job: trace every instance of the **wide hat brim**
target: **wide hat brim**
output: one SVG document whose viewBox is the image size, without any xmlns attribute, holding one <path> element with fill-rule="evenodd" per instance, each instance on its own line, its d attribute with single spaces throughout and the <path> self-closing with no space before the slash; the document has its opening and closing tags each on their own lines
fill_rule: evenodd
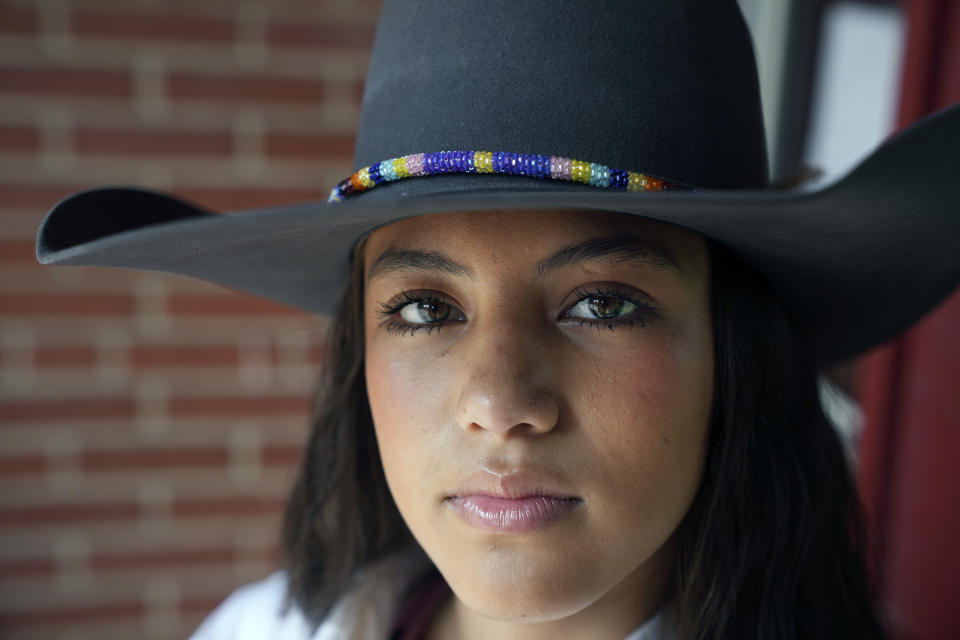
<svg viewBox="0 0 960 640">
<path fill-rule="evenodd" d="M 353 244 L 370 229 L 407 217 L 440 212 L 500 209 L 577 209 L 623 212 L 677 225 L 705 235 L 734 250 L 762 273 L 796 322 L 818 364 L 825 365 L 850 357 L 897 334 L 953 291 L 960 277 L 960 105 L 919 122 L 890 139 L 844 178 L 819 191 L 719 191 L 635 193 L 602 190 L 582 185 L 508 175 L 447 174 L 404 179 L 333 204 L 318 202 L 220 215 L 168 195 L 135 188 L 99 188 L 69 196 L 50 211 L 37 233 L 37 258 L 44 264 L 103 266 L 164 272 L 198 278 L 312 312 L 329 313 L 346 278 Z"/>
</svg>

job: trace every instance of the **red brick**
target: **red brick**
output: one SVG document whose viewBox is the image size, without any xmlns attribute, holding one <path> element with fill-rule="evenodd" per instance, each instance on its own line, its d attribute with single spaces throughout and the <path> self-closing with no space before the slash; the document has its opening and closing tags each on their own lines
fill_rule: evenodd
<svg viewBox="0 0 960 640">
<path fill-rule="evenodd" d="M 41 346 L 34 349 L 33 362 L 39 368 L 91 367 L 96 364 L 97 357 L 96 350 L 89 346 Z"/>
<path fill-rule="evenodd" d="M 117 554 L 108 554 L 96 555 L 91 558 L 91 568 L 95 570 L 115 570 L 132 569 L 139 570 L 159 568 L 164 568 L 175 565 L 195 566 L 201 564 L 207 565 L 214 564 L 228 564 L 234 562 L 236 558 L 236 552 L 230 548 L 218 549 L 193 549 Z"/>
<path fill-rule="evenodd" d="M 236 549 L 224 548 L 190 549 L 125 553 L 113 553 L 95 554 L 90 557 L 89 566 L 93 571 L 101 571 L 161 569 L 178 565 L 185 566 L 230 564 L 239 559 Z M 23 558 L 0 563 L 0 576 L 27 575 L 53 575 L 58 567 L 52 558 Z M 244 549 L 242 559 L 247 560 L 258 558 L 268 561 L 275 559 L 277 555 L 276 549 L 272 548 Z"/>
<path fill-rule="evenodd" d="M 176 417 L 200 417 L 211 416 L 220 417 L 262 415 L 278 416 L 283 415 L 305 415 L 309 413 L 310 402 L 308 397 L 300 395 L 293 396 L 235 396 L 213 397 L 176 397 L 169 400 L 169 412 Z"/>
<path fill-rule="evenodd" d="M 130 367 L 141 369 L 171 367 L 236 366 L 240 363 L 238 349 L 234 346 L 142 346 L 132 346 L 128 353 Z"/>
<path fill-rule="evenodd" d="M 270 447 L 264 447 L 261 451 L 261 463 L 265 466 L 275 466 L 298 465 L 301 461 L 303 452 L 303 448 L 299 446 L 272 446 Z"/>
<path fill-rule="evenodd" d="M 236 550 L 229 548 L 192 549 L 116 554 L 102 554 L 93 556 L 90 563 L 93 570 L 130 570 L 161 569 L 176 565 L 188 566 L 230 564 L 239 559 Z M 267 559 L 275 557 L 276 553 L 274 549 L 267 549 L 245 550 L 243 556 L 244 561 L 255 557 Z"/>
<path fill-rule="evenodd" d="M 223 597 L 218 598 L 201 598 L 185 599 L 180 602 L 179 611 L 183 614 L 210 613 L 223 601 Z"/>
<path fill-rule="evenodd" d="M 233 516 L 270 515 L 282 513 L 285 506 L 285 500 L 281 498 L 267 498 L 252 496 L 241 496 L 237 497 L 182 501 L 175 501 L 172 506 L 173 517 L 214 516 Z"/>
<path fill-rule="evenodd" d="M 314 79 L 290 78 L 278 78 L 267 76 L 242 76 L 226 77 L 218 75 L 202 75 L 180 73 L 167 76 L 167 90 L 170 97 L 176 99 L 190 99 L 274 103 L 318 103 L 322 100 L 323 94 L 321 81 Z"/>
<path fill-rule="evenodd" d="M 128 451 L 94 451 L 84 452 L 81 457 L 81 466 L 85 471 L 109 471 L 151 468 L 174 468 L 224 466 L 228 460 L 227 451 L 222 447 L 201 449 L 152 449 Z"/>
<path fill-rule="evenodd" d="M 227 43 L 233 41 L 234 31 L 232 22 L 227 20 L 153 13 L 129 13 L 114 11 L 100 11 L 86 10 L 73 12 L 70 22 L 72 31 L 78 35 L 147 41 L 152 40 Z"/>
<path fill-rule="evenodd" d="M 46 471 L 46 457 L 37 455 L 26 455 L 22 456 L 8 456 L 0 457 L 0 476 L 9 475 L 31 474 L 42 473 Z"/>
<path fill-rule="evenodd" d="M 85 629 L 96 623 L 113 622 L 129 618 L 135 627 L 140 627 L 132 620 L 146 616 L 146 610 L 142 603 L 138 601 L 83 607 L 65 607 L 53 602 L 51 608 L 26 611 L 8 611 L 0 613 L 0 629 L 21 629 L 40 625 L 54 634 L 54 627 L 67 626 Z M 227 594 L 214 598 L 193 598 L 180 600 L 178 608 L 181 615 L 190 616 L 200 613 L 207 614 L 216 608 Z M 114 631 L 109 637 L 117 637 Z M 95 632 L 91 637 L 98 637 Z M 123 637 L 133 637 L 131 634 Z"/>
<path fill-rule="evenodd" d="M 69 295 L 15 294 L 0 296 L 0 315 L 12 316 L 25 315 L 131 315 L 134 310 L 134 299 L 129 295 L 90 294 L 82 295 Z"/>
<path fill-rule="evenodd" d="M 307 351 L 307 359 L 309 363 L 319 364 L 324 362 L 327 356 L 328 350 L 328 345 L 320 343 L 322 344 L 311 344 Z"/>
<path fill-rule="evenodd" d="M 46 400 L 13 402 L 0 402 L 0 426 L 13 422 L 60 420 L 62 419 L 72 419 L 132 418 L 135 412 L 134 401 L 125 398 L 91 399 L 66 399 L 58 398 Z"/>
<path fill-rule="evenodd" d="M 0 32 L 6 33 L 27 34 L 32 34 L 36 33 L 38 24 L 37 13 L 35 9 L 26 7 L 18 7 L 4 6 L 0 5 Z"/>
<path fill-rule="evenodd" d="M 0 67 L 0 93 L 10 93 L 52 95 L 62 95 L 74 97 L 106 97 L 113 98 L 130 97 L 132 93 L 132 82 L 130 74 L 124 71 L 75 69 L 28 68 Z"/>
<path fill-rule="evenodd" d="M 358 110 L 361 107 L 365 86 L 363 82 L 340 82 L 328 81 L 325 86 L 332 89 L 329 93 L 339 95 L 346 96 L 354 103 Z"/>
<path fill-rule="evenodd" d="M 0 509 L 0 525 L 7 527 L 24 527 L 68 523 L 74 523 L 93 520 L 129 520 L 138 516 L 138 506 L 132 502 L 120 502 L 120 503 L 61 505 L 21 507 Z"/>
<path fill-rule="evenodd" d="M 9 151 L 35 151 L 39 149 L 40 145 L 40 135 L 36 128 L 30 127 L 0 126 L 0 150 Z"/>
<path fill-rule="evenodd" d="M 218 549 L 179 549 L 168 551 L 144 551 L 133 553 L 112 553 L 94 554 L 90 559 L 90 568 L 95 571 L 140 571 L 150 569 L 162 569 L 173 566 L 221 565 L 234 563 L 239 559 L 236 550 L 230 547 Z M 57 565 L 52 558 L 20 558 L 0 563 L 0 576 L 6 577 L 21 576 L 51 576 L 56 573 Z M 261 559 L 268 561 L 274 560 L 277 555 L 276 549 L 266 548 L 262 549 L 244 549 L 242 560 Z"/>
<path fill-rule="evenodd" d="M 6 508 L 0 508 L 0 527 L 29 527 L 42 525 L 73 524 L 83 522 L 109 520 L 133 520 L 139 516 L 139 506 L 131 501 L 127 502 L 37 506 Z M 171 506 L 172 517 L 191 517 L 273 515 L 282 513 L 286 501 L 282 498 L 250 496 L 235 496 L 204 499 L 174 501 Z"/>
<path fill-rule="evenodd" d="M 48 558 L 22 558 L 4 562 L 0 562 L 0 576 L 7 578 L 18 576 L 34 576 L 41 575 L 52 576 L 56 570 L 56 565 L 52 559 Z"/>
<path fill-rule="evenodd" d="M 0 183 L 0 208 L 9 208 L 32 207 L 45 209 L 49 208 L 68 195 L 83 188 L 83 185 L 45 184 L 26 184 Z"/>
<path fill-rule="evenodd" d="M 232 295 L 228 296 L 216 296 L 185 294 L 173 294 L 168 297 L 168 312 L 177 315 L 224 315 L 247 314 L 258 315 L 295 316 L 303 315 L 303 312 L 290 307 L 251 296 Z"/>
<path fill-rule="evenodd" d="M 26 263 L 33 264 L 37 264 L 35 249 L 35 243 L 28 241 L 0 241 L 0 263 L 17 263 L 21 264 Z"/>
<path fill-rule="evenodd" d="M 176 189 L 177 194 L 202 206 L 215 211 L 235 211 L 306 202 L 325 200 L 329 187 L 326 192 L 321 190 L 265 189 L 242 189 L 186 188 Z M 341 177 L 331 179 L 330 187 L 338 180 L 343 178 Z M 3 191 L 0 187 L 0 203 L 2 203 Z"/>
<path fill-rule="evenodd" d="M 275 23 L 267 26 L 266 31 L 266 39 L 270 45 L 280 47 L 288 46 L 303 47 L 342 48 L 356 48 L 368 51 L 373 42 L 374 27 L 345 24 L 319 24 Z"/>
<path fill-rule="evenodd" d="M 346 136 L 291 134 L 274 134 L 265 135 L 264 148 L 266 155 L 274 157 L 314 158 L 334 158 L 351 159 L 354 151 L 354 141 L 352 137 Z"/>
<path fill-rule="evenodd" d="M 39 624 L 49 625 L 53 624 L 72 625 L 118 618 L 140 617 L 146 614 L 143 605 L 137 602 L 104 605 L 83 607 L 72 607 L 56 606 L 49 609 L 44 609 L 24 611 L 5 611 L 0 614 L 0 628 L 6 629 Z"/>
<path fill-rule="evenodd" d="M 237 552 L 232 548 L 217 548 L 215 549 L 191 549 L 160 551 L 147 551 L 128 553 L 113 553 L 95 554 L 90 557 L 89 566 L 93 571 L 111 571 L 124 570 L 139 571 L 153 569 L 161 569 L 177 565 L 190 567 L 200 565 L 218 565 L 234 563 L 237 559 Z M 52 558 L 23 558 L 0 563 L 0 576 L 6 577 L 21 576 L 53 576 L 57 570 L 57 565 Z M 244 560 L 256 555 L 265 559 L 275 556 L 274 549 L 244 550 Z"/>
<path fill-rule="evenodd" d="M 152 156 L 163 155 L 186 155 L 229 156 L 233 151 L 232 136 L 227 132 L 146 131 L 137 130 L 81 129 L 74 132 L 74 147 L 78 153 L 125 154 L 139 154 Z"/>
</svg>

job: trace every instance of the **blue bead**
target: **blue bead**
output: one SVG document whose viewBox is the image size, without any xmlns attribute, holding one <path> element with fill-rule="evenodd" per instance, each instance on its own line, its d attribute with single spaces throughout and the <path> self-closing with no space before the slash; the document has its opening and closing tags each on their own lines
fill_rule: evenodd
<svg viewBox="0 0 960 640">
<path fill-rule="evenodd" d="M 610 172 L 611 177 L 610 182 L 610 188 L 622 190 L 626 190 L 628 185 L 628 172 L 625 170 L 615 169 L 611 169 Z"/>
<path fill-rule="evenodd" d="M 384 180 L 380 172 L 380 162 L 377 162 L 369 168 L 368 172 L 370 179 L 377 185 L 383 184 Z"/>
<path fill-rule="evenodd" d="M 546 178 L 550 177 L 550 156 L 544 155 L 539 155 L 538 172 L 538 176 L 542 178 Z"/>
</svg>

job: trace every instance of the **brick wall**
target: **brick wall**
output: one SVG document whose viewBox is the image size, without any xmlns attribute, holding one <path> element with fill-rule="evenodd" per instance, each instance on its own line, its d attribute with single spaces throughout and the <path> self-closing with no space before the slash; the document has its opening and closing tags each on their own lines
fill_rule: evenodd
<svg viewBox="0 0 960 640">
<path fill-rule="evenodd" d="M 69 192 L 99 184 L 132 184 L 170 190 L 221 211 L 320 198 L 351 169 L 352 140 L 378 4 L 376 0 L 113 1 L 101 0 L 0 0 L 0 636 L 22 638 L 184 638 L 230 590 L 273 570 L 281 510 L 305 439 L 308 399 L 323 352 L 317 336 L 323 320 L 196 281 L 169 276 L 88 268 L 38 266 L 34 257 L 34 233 L 47 208 Z"/>
</svg>

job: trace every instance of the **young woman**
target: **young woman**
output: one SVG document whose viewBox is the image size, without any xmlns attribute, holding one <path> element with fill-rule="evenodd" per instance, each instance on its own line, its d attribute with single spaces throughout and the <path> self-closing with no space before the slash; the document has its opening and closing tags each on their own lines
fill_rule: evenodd
<svg viewBox="0 0 960 640">
<path fill-rule="evenodd" d="M 664 607 L 669 615 L 644 637 L 879 637 L 859 551 L 856 500 L 838 438 L 819 407 L 814 371 L 801 351 L 796 330 L 760 279 L 726 250 L 688 231 L 622 214 L 557 210 L 464 212 L 404 220 L 374 231 L 358 249 L 353 273 L 338 310 L 328 385 L 289 510 L 285 542 L 294 594 L 305 609 L 326 613 L 357 568 L 416 539 L 457 595 L 435 604 L 431 638 L 624 638 Z"/>
<path fill-rule="evenodd" d="M 953 289 L 959 279 L 956 162 L 947 143 L 960 131 L 960 111 L 946 112 L 890 141 L 844 180 L 821 192 L 801 194 L 769 191 L 755 69 L 747 32 L 733 0 L 645 3 L 462 3 L 397 0 L 384 6 L 368 75 L 353 175 L 332 189 L 330 203 L 217 216 L 166 195 L 110 188 L 76 195 L 51 211 L 37 241 L 43 262 L 133 267 L 188 274 L 334 316 L 329 359 L 301 469 L 285 514 L 285 569 L 237 591 L 196 631 L 195 638 L 874 638 L 882 635 L 864 569 L 857 501 L 843 451 L 818 402 L 816 370 L 895 335 Z"/>
</svg>

